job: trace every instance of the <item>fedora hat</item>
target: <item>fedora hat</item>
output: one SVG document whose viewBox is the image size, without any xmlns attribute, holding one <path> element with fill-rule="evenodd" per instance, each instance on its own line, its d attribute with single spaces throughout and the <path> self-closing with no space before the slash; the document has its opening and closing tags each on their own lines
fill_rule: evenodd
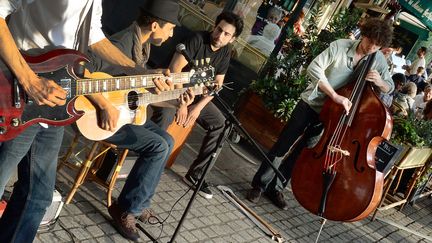
<svg viewBox="0 0 432 243">
<path fill-rule="evenodd" d="M 178 26 L 180 26 L 180 24 L 178 20 L 179 4 L 177 0 L 147 0 L 141 7 L 142 11 L 151 16 L 168 22 L 174 24 Z"/>
</svg>

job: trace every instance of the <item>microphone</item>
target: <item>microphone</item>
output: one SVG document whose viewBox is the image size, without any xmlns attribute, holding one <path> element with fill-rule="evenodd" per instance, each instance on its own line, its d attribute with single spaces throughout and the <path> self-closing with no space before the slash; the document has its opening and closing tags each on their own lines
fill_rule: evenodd
<svg viewBox="0 0 432 243">
<path fill-rule="evenodd" d="M 184 44 L 183 43 L 179 43 L 176 47 L 176 51 L 179 53 L 180 53 L 184 56 L 188 63 L 190 67 L 194 68 L 195 66 L 194 60 L 191 58 L 186 50 L 186 48 Z"/>
</svg>

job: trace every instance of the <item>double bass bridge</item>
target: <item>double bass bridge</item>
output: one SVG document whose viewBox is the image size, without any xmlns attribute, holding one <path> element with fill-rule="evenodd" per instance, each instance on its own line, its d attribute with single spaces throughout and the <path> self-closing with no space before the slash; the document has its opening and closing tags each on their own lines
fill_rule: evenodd
<svg viewBox="0 0 432 243">
<path fill-rule="evenodd" d="M 344 156 L 350 156 L 350 152 L 348 150 L 344 150 L 339 147 L 333 146 L 328 146 L 329 151 L 333 153 L 339 153 L 343 155 Z"/>
</svg>

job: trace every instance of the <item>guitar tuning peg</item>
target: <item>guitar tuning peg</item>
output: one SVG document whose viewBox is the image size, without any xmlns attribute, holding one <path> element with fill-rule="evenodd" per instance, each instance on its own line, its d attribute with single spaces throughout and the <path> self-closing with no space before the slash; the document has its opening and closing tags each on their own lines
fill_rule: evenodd
<svg viewBox="0 0 432 243">
<path fill-rule="evenodd" d="M 208 58 L 205 58 L 205 61 L 208 66 L 210 63 L 210 58 L 206 57 Z"/>
<path fill-rule="evenodd" d="M 199 61 L 197 60 L 195 60 L 195 66 L 197 67 L 199 65 Z"/>
<path fill-rule="evenodd" d="M 204 66 L 205 62 L 204 64 L 204 59 L 201 59 L 201 66 Z"/>
</svg>

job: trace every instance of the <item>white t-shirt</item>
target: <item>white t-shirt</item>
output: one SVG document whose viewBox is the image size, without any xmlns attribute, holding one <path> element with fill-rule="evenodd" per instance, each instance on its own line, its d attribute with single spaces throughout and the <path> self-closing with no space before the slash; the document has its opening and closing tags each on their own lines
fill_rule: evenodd
<svg viewBox="0 0 432 243">
<path fill-rule="evenodd" d="M 423 116 L 423 111 L 426 105 L 427 101 L 425 103 L 424 98 L 424 94 L 422 93 L 417 95 L 416 95 L 414 99 L 413 110 L 415 114 L 416 118 L 421 119 Z"/>
<path fill-rule="evenodd" d="M 420 67 L 421 67 L 425 68 L 426 66 L 425 58 L 417 58 L 411 65 L 410 73 L 408 74 L 412 75 L 417 73 L 417 69 Z"/>
<path fill-rule="evenodd" d="M 26 51 L 33 49 L 40 49 L 31 52 L 31 54 L 39 54 L 55 48 L 61 47 L 73 49 L 77 49 L 79 39 L 78 32 L 91 6 L 92 0 L 0 0 L 0 17 L 5 18 L 10 15 L 8 25 L 19 49 Z M 105 38 L 101 28 L 102 4 L 101 0 L 94 0 L 89 38 L 89 45 L 93 44 Z"/>
</svg>

